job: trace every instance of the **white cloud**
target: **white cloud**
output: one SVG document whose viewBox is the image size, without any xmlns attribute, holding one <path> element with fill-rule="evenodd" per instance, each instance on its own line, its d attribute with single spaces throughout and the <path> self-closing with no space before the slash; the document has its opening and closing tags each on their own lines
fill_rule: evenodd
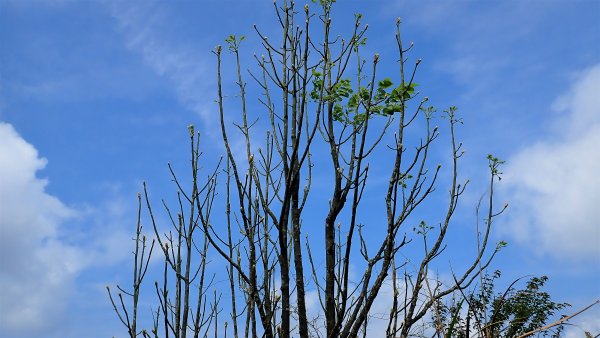
<svg viewBox="0 0 600 338">
<path fill-rule="evenodd" d="M 128 194 L 123 192 L 121 186 L 117 185 L 114 190 L 108 192 L 108 196 L 96 206 L 86 206 L 85 211 L 81 211 L 82 216 L 91 226 L 85 229 L 85 233 L 81 234 L 81 241 L 86 242 L 86 249 L 85 256 L 87 264 L 89 268 L 116 266 L 130 260 L 132 251 L 135 244 L 133 238 L 135 234 L 136 218 L 137 211 L 135 209 L 135 205 L 136 201 L 134 193 Z M 151 228 L 144 227 L 144 234 L 154 237 Z M 131 198 L 124 197 L 130 195 Z M 155 258 L 159 256 L 154 254 Z"/>
<path fill-rule="evenodd" d="M 75 215 L 74 211 L 45 191 L 47 180 L 36 177 L 36 173 L 45 167 L 47 161 L 39 156 L 36 149 L 19 136 L 10 124 L 0 122 L 0 258 L 0 289 L 2 293 L 0 300 L 0 334 L 10 334 L 14 336 L 39 336 L 39 333 L 53 326 L 60 326 L 60 322 L 66 306 L 74 279 L 84 264 L 78 249 L 61 241 L 59 230 L 60 224 Z"/>
<path fill-rule="evenodd" d="M 600 66 L 596 65 L 583 73 L 569 91 L 557 100 L 554 106 L 562 115 L 557 119 L 553 132 L 546 138 L 519 151 L 508 159 L 502 186 L 511 207 L 505 227 L 505 234 L 528 246 L 538 254 L 549 254 L 565 260 L 590 260 L 600 263 L 600 186 L 600 119 Z"/>
<path fill-rule="evenodd" d="M 96 207 L 83 206 L 76 209 L 67 206 L 57 198 L 46 192 L 47 180 L 37 177 L 37 173 L 45 168 L 47 160 L 40 157 L 35 147 L 23 139 L 10 124 L 0 122 L 0 291 L 0 336 L 21 337 L 40 337 L 42 332 L 50 337 L 72 326 L 69 310 L 76 302 L 80 305 L 91 300 L 73 297 L 81 285 L 76 283 L 76 277 L 85 274 L 103 285 L 108 281 L 94 278 L 94 268 L 104 268 L 121 264 L 130 257 L 133 230 L 135 226 L 135 198 L 124 199 L 120 188 L 112 189 L 107 199 Z M 85 223 L 85 228 L 72 227 L 66 230 L 67 224 L 77 225 Z M 92 322 L 93 313 L 82 317 Z"/>
<path fill-rule="evenodd" d="M 198 114 L 209 127 L 216 121 L 210 113 L 211 103 L 214 98 L 211 94 L 215 90 L 213 74 L 207 75 L 207 65 L 202 56 L 210 51 L 197 49 L 193 44 L 185 42 L 180 44 L 176 43 L 172 37 L 167 36 L 164 32 L 170 22 L 165 16 L 159 2 L 151 5 L 147 2 L 123 2 L 117 1 L 109 3 L 112 16 L 117 20 L 119 26 L 125 37 L 127 45 L 130 49 L 140 54 L 147 65 L 159 75 L 164 77 L 174 85 L 177 97 L 185 107 Z"/>
<path fill-rule="evenodd" d="M 597 335 L 600 331 L 600 310 L 597 310 L 598 306 L 595 308 L 591 308 L 588 312 L 584 313 L 579 317 L 576 317 L 568 323 L 573 325 L 567 325 L 563 336 L 566 338 L 577 338 L 584 337 L 586 332 L 592 333 L 592 336 Z"/>
<path fill-rule="evenodd" d="M 185 38 L 184 34 L 170 34 L 169 30 L 173 30 L 172 19 L 168 17 L 170 8 L 163 3 L 151 3 L 140 1 L 123 2 L 119 1 L 108 1 L 109 8 L 112 15 L 116 20 L 129 49 L 140 54 L 145 64 L 151 68 L 158 75 L 165 78 L 172 85 L 178 101 L 185 107 L 199 116 L 203 125 L 199 129 L 213 142 L 221 145 L 221 134 L 218 111 L 215 102 L 217 98 L 217 77 L 215 60 L 211 60 L 210 49 L 214 47 L 196 37 L 192 40 Z M 225 117 L 227 121 L 229 141 L 234 155 L 241 170 L 246 169 L 246 148 L 244 139 L 237 129 L 230 126 L 236 115 L 226 108 Z M 264 127 L 259 124 L 252 126 L 251 134 L 258 137 L 251 137 L 254 141 L 252 147 L 255 152 L 262 142 L 255 140 L 263 140 L 265 133 Z M 232 82 L 224 83 L 225 96 L 227 101 L 228 85 L 232 87 Z M 225 80 L 232 78 L 227 75 L 227 66 L 223 70 Z M 232 91 L 237 92 L 237 84 Z"/>
</svg>

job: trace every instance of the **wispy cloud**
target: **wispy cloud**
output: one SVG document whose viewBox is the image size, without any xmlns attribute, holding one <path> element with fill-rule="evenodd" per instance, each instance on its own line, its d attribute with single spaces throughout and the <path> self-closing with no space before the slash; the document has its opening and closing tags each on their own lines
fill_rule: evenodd
<svg viewBox="0 0 600 338">
<path fill-rule="evenodd" d="M 592 336 L 600 331 L 600 308 L 597 304 L 596 306 L 583 313 L 583 314 L 575 319 L 573 325 L 568 325 L 565 330 L 564 337 L 567 338 L 577 338 L 586 336 L 587 338 L 586 332 L 592 333 Z"/>
<path fill-rule="evenodd" d="M 212 117 L 211 113 L 215 90 L 213 74 L 208 71 L 208 63 L 204 56 L 209 54 L 197 45 L 186 41 L 179 43 L 181 39 L 175 39 L 165 34 L 166 27 L 169 23 L 160 2 L 126 2 L 116 1 L 108 3 L 112 16 L 116 19 L 130 49 L 141 55 L 145 63 L 159 75 L 167 79 L 174 87 L 174 91 L 183 106 L 198 114 L 206 125 L 208 131 L 217 120 Z"/>
<path fill-rule="evenodd" d="M 565 95 L 557 99 L 555 106 L 561 115 L 555 122 L 555 129 L 545 137 L 513 154 L 508 160 L 505 177 L 504 192 L 512 206 L 505 227 L 506 234 L 537 253 L 550 255 L 566 260 L 590 260 L 596 264 L 600 264 L 600 196 L 598 192 L 600 188 L 600 153 L 598 149 L 600 142 L 600 98 L 597 94 L 600 87 L 600 64 L 582 73 L 580 77 Z"/>
<path fill-rule="evenodd" d="M 222 145 L 216 101 L 217 77 L 215 63 L 210 52 L 213 47 L 208 40 L 197 36 L 192 39 L 183 35 L 172 34 L 173 28 L 171 8 L 160 2 L 129 2 L 115 1 L 107 3 L 112 15 L 116 20 L 130 50 L 141 55 L 145 64 L 170 83 L 177 98 L 183 107 L 195 113 L 200 117 L 202 124 L 198 130 L 208 137 L 209 143 L 219 149 Z M 226 111 L 225 116 L 228 131 L 229 143 L 232 148 L 233 156 L 240 161 L 241 169 L 245 169 L 246 152 L 244 139 L 238 129 L 231 122 L 240 120 L 237 92 L 237 85 L 233 79 L 232 64 L 227 64 L 223 70 Z M 264 125 L 258 124 L 253 126 L 251 133 L 256 136 L 253 140 L 263 140 L 265 133 Z M 255 141 L 252 147 L 254 152 L 263 143 Z M 264 5 L 253 4 L 250 8 L 269 7 Z M 208 26 L 202 29 L 209 30 L 213 28 Z M 248 112 L 252 119 L 252 112 Z"/>
<path fill-rule="evenodd" d="M 396 11 L 385 11 L 404 17 L 405 39 L 410 40 L 417 34 L 416 46 L 411 55 L 424 58 L 424 65 L 420 75 L 440 76 L 439 81 L 433 84 L 426 78 L 424 86 L 440 89 L 427 94 L 434 100 L 443 98 L 442 105 L 457 105 L 465 118 L 465 123 L 477 128 L 470 128 L 463 134 L 468 153 L 478 152 L 478 160 L 490 151 L 500 155 L 506 149 L 521 145 L 521 141 L 530 142 L 545 124 L 547 117 L 539 107 L 544 106 L 558 94 L 557 84 L 564 85 L 565 73 L 588 66 L 593 62 L 597 62 L 597 48 L 592 47 L 600 36 L 596 25 L 592 24 L 597 17 L 597 3 L 587 2 L 528 2 L 511 0 L 481 3 L 470 1 L 432 1 L 427 0 L 414 4 L 400 1 Z M 435 53 L 426 52 L 431 45 L 436 45 Z M 547 43 L 551 37 L 553 43 Z"/>
</svg>

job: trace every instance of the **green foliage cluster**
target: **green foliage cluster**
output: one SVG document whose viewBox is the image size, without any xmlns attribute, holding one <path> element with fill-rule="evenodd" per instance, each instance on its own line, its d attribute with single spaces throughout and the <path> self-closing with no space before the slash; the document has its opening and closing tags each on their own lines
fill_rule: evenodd
<svg viewBox="0 0 600 338">
<path fill-rule="evenodd" d="M 442 326 L 447 327 L 445 337 L 466 338 L 470 336 L 468 332 L 474 330 L 479 331 L 481 337 L 497 338 L 504 337 L 517 337 L 540 328 L 547 324 L 556 312 L 571 305 L 564 303 L 558 303 L 553 301 L 548 293 L 542 290 L 548 280 L 547 276 L 531 277 L 527 282 L 524 289 L 517 289 L 513 286 L 521 280 L 516 280 L 503 292 L 496 291 L 495 284 L 501 275 L 501 271 L 496 271 L 491 275 L 482 276 L 482 284 L 477 292 L 465 295 L 456 303 L 450 306 L 441 305 L 437 320 Z M 563 329 L 563 325 L 557 325 L 550 330 L 540 333 L 544 336 L 559 337 Z"/>
<path fill-rule="evenodd" d="M 487 157 L 488 161 L 488 165 L 491 170 L 492 174 L 500 179 L 501 179 L 499 175 L 502 174 L 498 169 L 500 165 L 504 164 L 506 162 L 503 160 L 501 160 L 491 154 L 488 154 Z"/>
<path fill-rule="evenodd" d="M 239 50 L 239 47 L 242 41 L 246 39 L 244 35 L 238 36 L 234 35 L 230 35 L 229 37 L 225 39 L 225 41 L 230 51 L 235 52 Z"/>
<path fill-rule="evenodd" d="M 323 74 L 315 70 L 312 74 L 313 78 L 312 82 L 313 88 L 310 94 L 310 98 L 315 101 L 331 102 L 333 105 L 333 116 L 336 121 L 347 124 L 361 123 L 371 116 L 378 115 L 389 116 L 395 113 L 404 111 L 406 101 L 412 99 L 415 95 L 415 90 L 418 84 L 413 82 L 407 83 L 405 82 L 395 87 L 394 84 L 390 78 L 386 78 L 378 82 L 373 94 L 370 92 L 374 89 L 362 86 L 356 90 L 353 89 L 350 79 L 342 79 L 329 89 L 323 90 L 324 81 Z M 321 92 L 324 92 L 322 99 Z"/>
<path fill-rule="evenodd" d="M 332 4 L 336 2 L 336 0 L 312 0 L 313 3 L 317 3 L 318 1 L 319 5 L 320 5 L 325 8 L 330 8 Z"/>
</svg>

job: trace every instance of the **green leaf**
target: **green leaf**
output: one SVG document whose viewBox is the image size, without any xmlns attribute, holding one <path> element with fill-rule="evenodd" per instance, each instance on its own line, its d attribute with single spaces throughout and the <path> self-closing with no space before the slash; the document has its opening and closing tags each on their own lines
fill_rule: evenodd
<svg viewBox="0 0 600 338">
<path fill-rule="evenodd" d="M 370 94 L 367 88 L 363 87 L 360 90 L 360 95 L 363 102 L 368 102 L 370 97 Z"/>
<path fill-rule="evenodd" d="M 358 108 L 358 95 L 356 94 L 354 94 L 349 98 L 348 103 L 348 108 L 353 109 L 354 109 Z"/>
<path fill-rule="evenodd" d="M 337 104 L 334 105 L 333 114 L 334 120 L 338 121 L 339 122 L 345 122 L 346 118 L 346 116 L 341 105 Z"/>
<path fill-rule="evenodd" d="M 452 338 L 454 333 L 454 328 L 455 326 L 458 322 L 460 318 L 460 311 L 462 307 L 462 305 L 465 299 L 463 298 L 458 304 L 453 315 L 452 320 L 450 323 L 448 330 L 446 333 L 445 337 L 448 338 Z"/>
<path fill-rule="evenodd" d="M 387 88 L 393 85 L 393 83 L 390 78 L 386 78 L 383 80 L 379 81 L 378 86 L 381 88 Z"/>
<path fill-rule="evenodd" d="M 387 105 L 383 108 L 383 112 L 384 114 L 391 115 L 395 113 L 396 112 L 401 112 L 402 110 L 402 106 L 397 104 L 393 104 L 391 105 Z"/>
</svg>

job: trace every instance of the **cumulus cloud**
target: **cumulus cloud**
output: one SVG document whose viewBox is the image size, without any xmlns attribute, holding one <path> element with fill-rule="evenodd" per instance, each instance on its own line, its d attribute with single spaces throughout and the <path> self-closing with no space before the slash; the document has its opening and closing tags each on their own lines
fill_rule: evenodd
<svg viewBox="0 0 600 338">
<path fill-rule="evenodd" d="M 600 263 L 600 196 L 600 150 L 600 94 L 600 64 L 582 73 L 566 94 L 556 100 L 554 106 L 559 116 L 551 133 L 545 138 L 519 151 L 509 158 L 505 173 L 504 193 L 512 205 L 506 228 L 506 234 L 540 254 L 549 254 L 565 260 L 590 260 L 596 263 Z"/>
<path fill-rule="evenodd" d="M 106 277 L 97 277 L 97 270 L 121 265 L 130 257 L 132 245 L 132 232 L 135 226 L 135 194 L 131 194 L 132 198 L 126 198 L 120 186 L 103 187 L 108 193 L 106 199 L 91 206 L 85 204 L 75 207 L 65 205 L 61 200 L 45 191 L 49 180 L 38 177 L 38 172 L 45 168 L 47 160 L 39 155 L 35 147 L 22 138 L 10 124 L 0 121 L 0 337 L 65 337 L 65 332 L 74 329 L 73 308 L 85 306 L 95 307 L 97 302 L 104 304 Z M 75 298 L 78 291 L 89 290 L 89 286 L 77 281 L 80 276 L 88 283 L 103 285 L 97 293 L 80 299 Z M 86 313 L 77 316 L 91 322 L 96 314 Z M 161 255 L 154 255 L 155 259 Z"/>
<path fill-rule="evenodd" d="M 10 124 L 0 122 L 0 289 L 2 293 L 0 300 L 0 333 L 15 336 L 39 336 L 39 333 L 59 323 L 66 306 L 73 281 L 83 265 L 79 250 L 61 240 L 59 230 L 60 224 L 75 215 L 75 211 L 66 206 L 58 199 L 45 191 L 48 181 L 35 175 L 46 166 L 46 160 L 39 157 L 37 150 L 23 139 Z"/>
</svg>

